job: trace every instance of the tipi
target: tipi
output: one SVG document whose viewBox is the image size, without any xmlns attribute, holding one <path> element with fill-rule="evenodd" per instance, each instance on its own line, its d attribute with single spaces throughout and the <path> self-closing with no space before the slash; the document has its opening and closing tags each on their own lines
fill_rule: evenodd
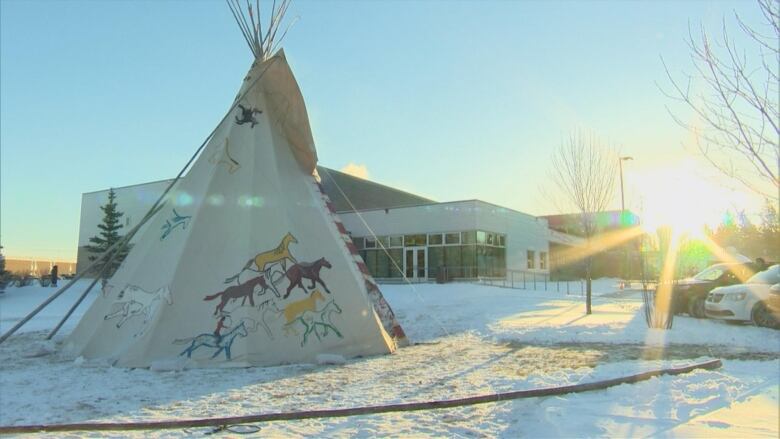
<svg viewBox="0 0 780 439">
<path fill-rule="evenodd" d="M 66 341 L 66 346 L 87 358 L 106 358 L 121 366 L 146 367 L 158 362 L 182 359 L 195 366 L 226 366 L 269 365 L 313 361 L 321 352 L 349 357 L 389 353 L 406 340 L 404 334 L 323 191 L 315 170 L 317 156 L 302 95 L 282 50 L 274 52 L 273 38 L 289 2 L 283 0 L 263 37 L 250 8 L 249 19 L 231 1 L 227 1 L 255 56 L 235 101 L 186 176 L 180 179 L 135 240 L 132 250 Z"/>
</svg>

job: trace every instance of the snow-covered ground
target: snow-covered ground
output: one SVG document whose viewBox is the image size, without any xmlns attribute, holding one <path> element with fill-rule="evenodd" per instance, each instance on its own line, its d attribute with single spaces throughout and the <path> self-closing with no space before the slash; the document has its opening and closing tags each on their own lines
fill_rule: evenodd
<svg viewBox="0 0 780 439">
<path fill-rule="evenodd" d="M 411 340 L 417 343 L 392 355 L 351 360 L 343 365 L 295 365 L 265 368 L 160 371 L 114 368 L 98 362 L 75 360 L 60 353 L 55 342 L 46 342 L 44 329 L 52 328 L 88 283 L 81 282 L 0 347 L 0 425 L 86 421 L 150 420 L 223 416 L 433 400 L 591 381 L 711 358 L 724 358 L 723 369 L 655 378 L 644 382 L 598 391 L 556 397 L 528 399 L 454 409 L 261 424 L 259 434 L 266 437 L 305 436 L 390 436 L 617 437 L 659 436 L 666 437 L 719 436 L 742 437 L 778 437 L 778 393 L 780 385 L 780 331 L 677 316 L 672 331 L 647 330 L 641 313 L 641 295 L 635 291 L 618 291 L 613 279 L 595 282 L 594 315 L 585 316 L 582 297 L 561 292 L 518 290 L 469 284 L 383 285 L 383 289 Z M 5 331 L 52 292 L 52 288 L 29 287 L 10 290 L 0 297 L 0 331 Z M 156 432 L 159 436 L 198 436 L 210 429 Z M 68 332 L 92 300 L 90 296 L 62 332 Z"/>
</svg>

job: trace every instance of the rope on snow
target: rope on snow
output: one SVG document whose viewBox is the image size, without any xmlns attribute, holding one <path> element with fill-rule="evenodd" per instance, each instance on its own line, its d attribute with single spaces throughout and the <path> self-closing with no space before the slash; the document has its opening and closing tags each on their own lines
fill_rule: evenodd
<svg viewBox="0 0 780 439">
<path fill-rule="evenodd" d="M 458 407 L 526 398 L 551 396 L 605 389 L 614 386 L 644 381 L 662 375 L 680 375 L 699 369 L 713 370 L 722 367 L 721 360 L 717 359 L 682 367 L 659 369 L 622 377 L 593 382 L 556 387 L 505 392 L 455 399 L 336 409 L 328 409 L 292 412 L 271 413 L 229 417 L 177 420 L 102 423 L 96 422 L 74 423 L 67 424 L 4 426 L 0 426 L 0 434 L 78 431 L 115 431 L 177 429 L 214 426 L 226 429 L 236 425 L 277 421 L 297 420 L 319 418 L 329 418 L 397 412 L 404 412 Z"/>
</svg>

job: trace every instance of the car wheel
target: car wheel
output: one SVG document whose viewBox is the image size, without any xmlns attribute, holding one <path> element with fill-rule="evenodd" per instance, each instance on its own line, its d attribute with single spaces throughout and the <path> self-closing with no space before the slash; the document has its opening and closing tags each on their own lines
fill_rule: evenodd
<svg viewBox="0 0 780 439">
<path fill-rule="evenodd" d="M 689 300 L 688 305 L 688 314 L 693 317 L 698 318 L 705 318 L 705 301 L 704 297 L 694 297 Z"/>
<path fill-rule="evenodd" d="M 753 323 L 757 326 L 762 327 L 774 328 L 776 329 L 780 327 L 780 323 L 766 306 L 763 302 L 758 302 L 754 307 L 751 314 L 751 319 Z"/>
</svg>

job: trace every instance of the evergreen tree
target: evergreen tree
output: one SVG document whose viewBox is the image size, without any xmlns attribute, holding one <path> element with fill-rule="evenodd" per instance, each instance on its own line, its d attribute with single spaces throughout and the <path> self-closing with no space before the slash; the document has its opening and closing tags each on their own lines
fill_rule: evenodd
<svg viewBox="0 0 780 439">
<path fill-rule="evenodd" d="M 2 252 L 2 246 L 0 246 L 0 280 L 4 277 L 5 273 L 5 258 Z"/>
<path fill-rule="evenodd" d="M 118 231 L 124 227 L 120 221 L 124 214 L 117 209 L 116 195 L 113 189 L 110 189 L 108 195 L 108 202 L 99 208 L 103 211 L 103 216 L 102 223 L 97 226 L 100 230 L 99 234 L 88 239 L 92 244 L 85 247 L 92 254 L 89 258 L 90 261 L 94 261 L 122 238 Z M 104 281 L 111 277 L 126 256 L 129 250 L 129 246 L 119 251 L 119 252 L 103 275 Z M 97 265 L 94 272 L 98 273 L 103 269 L 107 259 Z"/>
<path fill-rule="evenodd" d="M 764 249 L 764 257 L 766 261 L 776 263 L 780 262 L 780 218 L 774 204 L 767 200 L 764 210 L 761 216 L 761 224 L 759 228 L 758 234 Z"/>
</svg>

